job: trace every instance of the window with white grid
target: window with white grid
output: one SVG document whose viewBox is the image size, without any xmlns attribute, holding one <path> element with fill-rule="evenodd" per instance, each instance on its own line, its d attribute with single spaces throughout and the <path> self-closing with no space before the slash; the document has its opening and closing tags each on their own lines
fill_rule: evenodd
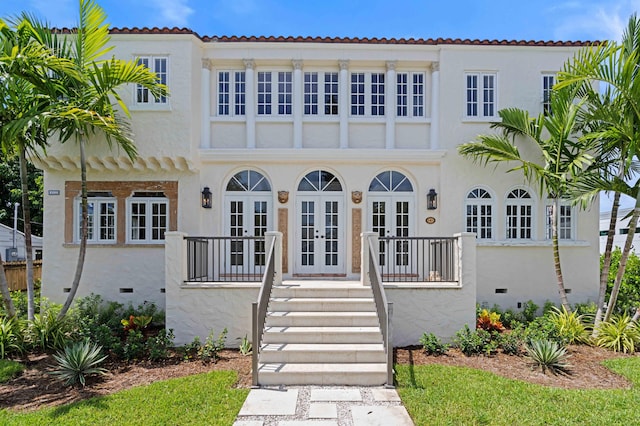
<svg viewBox="0 0 640 426">
<path fill-rule="evenodd" d="M 217 114 L 220 116 L 241 116 L 245 114 L 246 84 L 244 71 L 218 71 L 218 81 Z"/>
<path fill-rule="evenodd" d="M 384 104 L 385 104 L 385 73 L 372 73 L 371 76 L 371 116 L 384 116 L 385 112 Z"/>
<path fill-rule="evenodd" d="M 167 86 L 168 82 L 168 58 L 164 56 L 142 56 L 137 59 L 138 65 L 143 65 L 151 71 L 155 73 L 157 78 L 157 82 Z M 148 89 L 141 85 L 136 85 L 136 88 L 134 98 L 134 103 L 137 105 L 163 105 L 168 103 L 168 100 L 166 96 L 162 96 L 155 98 L 152 96 Z"/>
<path fill-rule="evenodd" d="M 160 243 L 164 242 L 165 234 L 168 228 L 169 218 L 169 200 L 161 193 L 150 193 L 143 192 L 139 193 L 135 193 L 131 198 L 127 199 L 127 241 L 130 243 Z"/>
<path fill-rule="evenodd" d="M 350 111 L 352 116 L 360 116 L 379 117 L 385 115 L 385 73 L 373 73 L 353 72 L 351 75 L 350 96 L 351 106 Z"/>
<path fill-rule="evenodd" d="M 292 115 L 292 72 L 278 72 L 278 115 Z"/>
<path fill-rule="evenodd" d="M 569 204 L 565 202 L 562 202 L 557 205 L 554 203 L 546 205 L 546 224 L 545 237 L 548 239 L 552 239 L 553 235 L 553 213 L 556 206 L 558 207 L 557 216 L 558 214 L 558 224 L 557 231 L 558 239 L 570 240 L 574 238 L 574 232 L 573 207 Z"/>
<path fill-rule="evenodd" d="M 318 72 L 304 72 L 304 93 L 303 97 L 304 105 L 304 115 L 318 115 Z"/>
<path fill-rule="evenodd" d="M 516 189 L 507 194 L 506 209 L 506 239 L 532 239 L 533 215 L 533 201 L 529 192 L 524 189 Z"/>
<path fill-rule="evenodd" d="M 494 118 L 497 112 L 496 99 L 497 90 L 496 81 L 496 74 L 490 73 L 468 73 L 465 75 L 466 85 L 466 116 L 470 118 L 476 117 L 481 118 Z"/>
<path fill-rule="evenodd" d="M 116 218 L 117 214 L 116 209 L 117 203 L 115 198 L 108 196 L 93 196 L 89 195 L 87 205 L 88 209 L 87 226 L 87 242 L 92 243 L 116 243 Z M 81 199 L 77 199 L 75 205 L 75 241 L 80 241 L 81 235 L 81 230 L 82 208 Z"/>
<path fill-rule="evenodd" d="M 351 116 L 364 116 L 365 114 L 366 97 L 365 92 L 365 73 L 351 73 Z"/>
<path fill-rule="evenodd" d="M 424 117 L 424 73 L 413 73 L 401 72 L 397 74 L 397 109 L 396 113 L 398 117 Z"/>
<path fill-rule="evenodd" d="M 272 76 L 271 72 L 258 72 L 257 97 L 257 115 L 271 115 L 272 109 Z"/>
<path fill-rule="evenodd" d="M 551 113 L 551 97 L 552 89 L 555 83 L 555 74 L 546 74 L 542 76 L 542 94 L 543 112 L 547 115 Z"/>
<path fill-rule="evenodd" d="M 304 104 L 304 114 L 309 116 L 316 115 L 323 115 L 327 116 L 334 115 L 338 115 L 338 98 L 339 94 L 338 77 L 338 72 L 304 72 L 303 100 Z"/>
<path fill-rule="evenodd" d="M 465 231 L 475 233 L 478 239 L 493 239 L 493 200 L 491 195 L 487 190 L 480 188 L 473 188 L 467 195 L 465 202 Z"/>
</svg>

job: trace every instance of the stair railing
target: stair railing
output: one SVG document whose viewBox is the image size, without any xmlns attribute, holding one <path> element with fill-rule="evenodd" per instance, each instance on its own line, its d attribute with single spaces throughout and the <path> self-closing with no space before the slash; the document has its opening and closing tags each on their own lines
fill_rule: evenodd
<svg viewBox="0 0 640 426">
<path fill-rule="evenodd" d="M 368 246 L 369 254 L 369 269 L 368 273 L 372 288 L 376 307 L 377 315 L 379 319 L 385 350 L 387 357 L 387 379 L 385 387 L 394 389 L 393 364 L 392 325 L 393 303 L 387 301 L 382 282 L 378 260 L 378 255 L 374 238 L 367 238 L 368 242 Z"/>
<path fill-rule="evenodd" d="M 258 378 L 258 363 L 259 353 L 266 316 L 269 301 L 276 274 L 276 260 L 278 260 L 276 254 L 277 238 L 272 238 L 267 252 L 267 261 L 257 302 L 252 302 L 252 387 L 259 387 Z"/>
</svg>

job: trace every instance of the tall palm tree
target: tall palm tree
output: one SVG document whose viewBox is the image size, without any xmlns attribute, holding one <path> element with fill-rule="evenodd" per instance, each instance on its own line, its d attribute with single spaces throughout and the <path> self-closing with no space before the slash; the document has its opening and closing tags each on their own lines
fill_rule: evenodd
<svg viewBox="0 0 640 426">
<path fill-rule="evenodd" d="M 555 270 L 561 302 L 567 311 L 571 311 L 565 288 L 561 265 L 557 227 L 559 207 L 562 201 L 566 199 L 572 180 L 586 169 L 591 163 L 593 158 L 589 152 L 589 147 L 575 137 L 578 122 L 577 118 L 582 104 L 573 102 L 576 91 L 570 87 L 560 91 L 553 91 L 551 98 L 551 114 L 547 115 L 543 113 L 536 117 L 530 117 L 527 111 L 515 108 L 499 110 L 500 122 L 493 123 L 491 127 L 502 131 L 496 134 L 478 136 L 476 141 L 465 143 L 458 147 L 459 153 L 483 165 L 491 163 L 506 163 L 514 165 L 506 172 L 521 171 L 528 182 L 536 186 L 541 197 L 548 195 L 553 201 L 551 208 L 551 235 Z M 536 149 L 535 158 L 527 158 L 521 154 L 518 146 L 521 141 Z"/>
<path fill-rule="evenodd" d="M 640 21 L 634 13 L 630 18 L 621 44 L 610 42 L 593 48 L 581 50 L 565 67 L 559 78 L 559 87 L 596 81 L 606 84 L 608 94 L 613 100 L 605 104 L 598 113 L 609 118 L 603 122 L 602 133 L 607 139 L 615 141 L 615 154 L 619 158 L 617 179 L 618 183 L 612 186 L 605 178 L 603 191 L 614 186 L 614 192 L 620 192 L 632 196 L 636 201 L 629 223 L 629 229 L 613 288 L 604 315 L 603 321 L 607 321 L 613 312 L 640 214 L 640 194 L 638 184 L 630 185 L 619 182 L 632 176 L 635 171 L 634 165 L 640 146 L 640 80 Z M 599 309 L 595 322 L 599 321 L 606 293 L 606 276 L 603 271 L 610 266 L 610 255 L 605 254 L 605 260 L 609 260 L 603 267 L 600 284 Z M 612 221 L 616 217 L 613 213 L 617 210 L 619 197 L 615 197 L 612 212 Z M 611 246 L 608 239 L 607 247 Z"/>
<path fill-rule="evenodd" d="M 66 37 L 56 37 L 47 27 L 32 19 L 33 26 L 49 48 L 60 57 L 70 60 L 82 79 L 77 79 L 62 75 L 65 89 L 57 104 L 58 108 L 50 117 L 49 127 L 58 131 L 62 142 L 73 140 L 78 144 L 80 159 L 82 211 L 79 255 L 71 288 L 59 316 L 64 316 L 72 303 L 80 283 L 86 251 L 88 212 L 85 149 L 90 137 L 98 133 L 103 134 L 111 148 L 114 143 L 132 159 L 136 157 L 136 151 L 127 121 L 116 109 L 117 104 L 128 118 L 129 112 L 117 90 L 125 85 L 137 84 L 147 88 L 154 97 L 167 96 L 167 88 L 158 82 L 156 74 L 134 60 L 104 59 L 113 47 L 109 45 L 111 39 L 104 10 L 93 0 L 79 0 L 79 22 L 77 28 Z"/>
</svg>

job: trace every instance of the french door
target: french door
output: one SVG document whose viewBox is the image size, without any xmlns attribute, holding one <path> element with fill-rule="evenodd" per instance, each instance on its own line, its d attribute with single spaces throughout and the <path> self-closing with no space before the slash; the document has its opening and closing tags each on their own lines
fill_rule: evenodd
<svg viewBox="0 0 640 426">
<path fill-rule="evenodd" d="M 229 237 L 242 237 L 236 239 L 230 238 L 227 247 L 227 260 L 229 269 L 235 273 L 254 271 L 265 265 L 265 243 L 263 239 L 258 240 L 244 237 L 264 237 L 266 232 L 272 228 L 271 201 L 271 196 L 241 196 L 237 197 L 227 197 L 226 231 Z"/>
<path fill-rule="evenodd" d="M 413 203 L 412 199 L 406 198 L 376 197 L 374 196 L 369 198 L 369 211 L 370 229 L 381 237 L 396 237 L 400 238 L 413 236 L 413 220 L 412 216 L 413 208 Z M 390 240 L 388 242 L 380 241 L 379 250 L 379 264 L 386 269 L 395 270 L 405 268 L 410 266 L 411 258 L 411 249 L 410 242 L 406 239 Z"/>
<path fill-rule="evenodd" d="M 297 272 L 303 274 L 341 274 L 345 272 L 344 255 L 344 239 L 345 225 L 342 196 L 329 195 L 325 194 L 321 195 L 298 196 L 296 209 L 297 221 L 296 227 L 297 231 L 296 236 L 297 246 L 295 263 Z"/>
</svg>

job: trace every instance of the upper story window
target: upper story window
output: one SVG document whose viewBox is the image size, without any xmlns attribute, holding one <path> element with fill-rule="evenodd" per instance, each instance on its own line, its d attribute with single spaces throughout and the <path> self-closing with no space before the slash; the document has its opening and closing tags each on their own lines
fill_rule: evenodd
<svg viewBox="0 0 640 426">
<path fill-rule="evenodd" d="M 497 88 L 496 84 L 497 80 L 496 74 L 492 73 L 468 73 L 465 75 L 466 81 L 466 116 L 470 118 L 476 117 L 479 118 L 490 118 L 496 116 L 496 98 Z"/>
<path fill-rule="evenodd" d="M 127 238 L 129 243 L 159 243 L 164 242 L 165 234 L 168 228 L 169 218 L 169 201 L 162 192 L 158 193 L 154 192 L 134 192 L 133 196 L 127 199 Z"/>
<path fill-rule="evenodd" d="M 138 64 L 143 65 L 156 74 L 158 82 L 167 86 L 168 80 L 168 58 L 163 56 L 143 56 L 138 58 Z M 149 90 L 141 85 L 136 85 L 135 98 L 135 104 L 140 105 L 163 105 L 167 104 L 167 96 L 162 96 L 155 98 L 150 94 Z"/>
<path fill-rule="evenodd" d="M 103 193 L 88 193 L 87 239 L 88 243 L 116 243 L 116 211 L 117 203 L 115 198 L 109 192 Z M 81 234 L 81 228 L 82 210 L 81 199 L 77 199 L 75 205 L 76 214 L 75 215 L 75 240 L 80 242 Z"/>
<path fill-rule="evenodd" d="M 278 115 L 292 115 L 292 73 L 288 71 L 282 71 L 280 72 L 258 72 L 257 109 L 257 115 L 272 115 L 274 110 Z M 277 104 L 273 107 L 272 99 L 274 91 L 276 94 Z"/>
<path fill-rule="evenodd" d="M 506 239 L 532 239 L 533 212 L 533 201 L 529 192 L 523 189 L 516 189 L 507 194 L 506 211 Z"/>
<path fill-rule="evenodd" d="M 218 71 L 218 115 L 223 116 L 232 116 L 230 115 L 240 116 L 245 115 L 246 89 L 245 71 Z"/>
<path fill-rule="evenodd" d="M 304 115 L 338 115 L 338 98 L 339 94 L 338 73 L 334 72 L 304 72 Z"/>
<path fill-rule="evenodd" d="M 473 188 L 467 195 L 465 202 L 465 228 L 466 232 L 471 232 L 476 233 L 477 238 L 482 239 L 489 239 L 493 238 L 493 199 L 491 195 L 487 190 L 480 188 Z"/>
<path fill-rule="evenodd" d="M 423 117 L 425 113 L 424 110 L 425 78 L 424 73 L 397 73 L 397 117 Z"/>
<path fill-rule="evenodd" d="M 551 97 L 552 89 L 555 83 L 555 74 L 546 74 L 542 76 L 542 98 L 543 110 L 546 115 L 551 114 Z"/>
<path fill-rule="evenodd" d="M 359 73 L 355 72 L 351 74 L 351 116 L 384 116 L 385 112 L 385 73 Z"/>
<path fill-rule="evenodd" d="M 559 239 L 569 240 L 574 239 L 574 220 L 573 215 L 574 210 L 572 206 L 565 202 L 561 202 L 558 206 L 558 221 L 557 234 Z M 545 221 L 546 225 L 545 236 L 548 240 L 553 238 L 553 214 L 556 204 L 548 204 L 546 207 L 546 219 Z M 549 201 L 552 202 L 551 198 Z"/>
</svg>

